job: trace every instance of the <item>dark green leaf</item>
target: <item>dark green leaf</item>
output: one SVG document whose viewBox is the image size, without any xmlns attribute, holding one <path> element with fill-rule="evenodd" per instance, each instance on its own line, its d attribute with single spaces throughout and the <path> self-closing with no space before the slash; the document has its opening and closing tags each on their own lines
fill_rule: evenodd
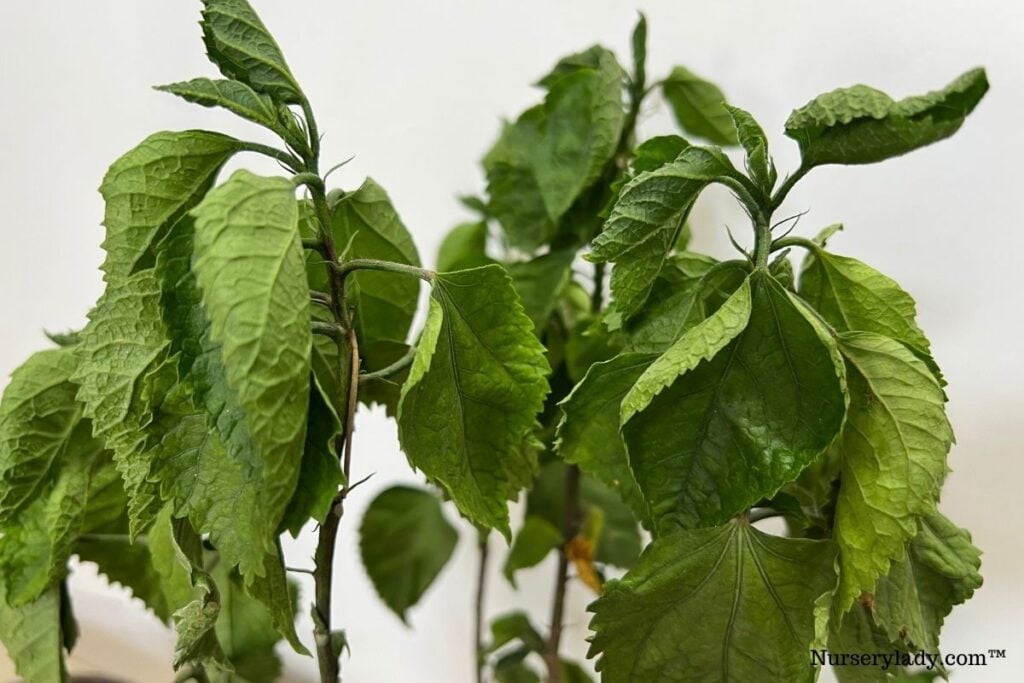
<svg viewBox="0 0 1024 683">
<path fill-rule="evenodd" d="M 221 608 L 214 628 L 218 641 L 234 672 L 226 680 L 234 683 L 273 683 L 281 675 L 282 663 L 273 649 L 281 638 L 266 607 L 245 592 L 241 577 L 221 564 L 214 570 L 213 575 L 219 588 Z"/>
<path fill-rule="evenodd" d="M 988 81 L 984 69 L 974 69 L 963 74 L 942 90 L 894 101 L 885 93 L 864 85 L 838 89 L 819 96 L 808 104 L 792 113 L 786 123 L 786 134 L 800 144 L 803 168 L 832 163 L 847 164 L 871 163 L 902 155 L 950 136 L 955 133 L 988 90 Z"/>
<path fill-rule="evenodd" d="M 532 332 L 532 325 L 518 304 L 511 281 L 499 265 L 436 275 L 428 316 L 408 379 L 403 386 L 398 418 L 400 440 L 411 464 L 441 486 L 463 514 L 476 523 L 498 529 L 509 538 L 507 500 L 514 498 L 530 480 L 537 464 L 528 439 L 547 392 L 545 351 Z"/>
<path fill-rule="evenodd" d="M 678 525 L 688 528 L 721 523 L 764 497 L 770 497 L 782 486 L 792 480 L 832 442 L 842 423 L 845 407 L 841 366 L 835 346 L 814 319 L 771 277 L 759 270 L 713 315 L 688 331 L 644 373 L 622 403 L 623 432 L 636 482 L 648 503 L 656 531 L 664 532 Z"/>
<path fill-rule="evenodd" d="M 873 591 L 877 580 L 888 573 L 891 563 L 905 557 L 906 544 L 917 533 L 920 518 L 934 512 L 940 485 L 946 473 L 946 456 L 954 437 L 944 411 L 942 390 L 925 365 L 899 342 L 871 333 L 846 333 L 840 336 L 840 348 L 846 361 L 850 403 L 841 443 L 841 486 L 836 508 L 834 537 L 840 550 L 840 581 L 837 599 L 840 613 L 848 609 L 862 593 Z"/>
<path fill-rule="evenodd" d="M 515 574 L 518 570 L 533 567 L 540 563 L 553 550 L 560 547 L 563 543 L 563 535 L 560 529 L 544 518 L 528 515 L 522 527 L 516 534 L 511 548 L 503 569 L 506 579 L 515 587 Z"/>
<path fill-rule="evenodd" d="M 647 37 L 647 23 L 646 16 L 640 11 L 637 23 L 633 31 L 631 38 L 632 56 L 633 60 L 632 87 L 635 92 L 644 92 L 646 81 Z"/>
<path fill-rule="evenodd" d="M 533 322 L 535 331 L 539 334 L 545 327 L 563 289 L 567 284 L 571 275 L 571 267 L 576 254 L 573 250 L 558 250 L 536 257 L 529 261 L 513 263 L 508 266 L 508 270 L 525 312 Z"/>
<path fill-rule="evenodd" d="M 204 5 L 202 27 L 209 58 L 226 77 L 245 83 L 260 93 L 265 93 L 285 103 L 298 104 L 304 102 L 304 97 L 294 77 L 291 73 L 277 44 L 251 6 L 246 0 L 203 0 Z"/>
<path fill-rule="evenodd" d="M 815 602 L 834 588 L 834 547 L 828 542 L 768 536 L 739 520 L 717 528 L 678 531 L 659 538 L 645 550 L 635 567 L 620 581 L 608 581 L 603 595 L 588 608 L 593 612 L 590 657 L 601 655 L 596 665 L 605 683 L 645 683 L 656 681 L 747 683 L 751 681 L 813 681 L 816 671 L 808 665 L 808 650 L 815 638 Z"/>
<path fill-rule="evenodd" d="M 716 145 L 735 145 L 737 141 L 737 133 L 729 113 L 725 107 L 725 96 L 717 86 L 703 79 L 681 66 L 676 66 L 661 85 L 663 94 L 669 103 L 679 125 L 688 134 L 705 139 Z"/>
<path fill-rule="evenodd" d="M 490 626 L 492 637 L 488 650 L 492 652 L 513 641 L 519 641 L 529 649 L 536 652 L 543 652 L 545 645 L 544 639 L 533 625 L 525 612 L 515 611 L 497 617 L 492 621 Z"/>
<path fill-rule="evenodd" d="M 59 586 L 53 586 L 35 601 L 20 607 L 13 607 L 8 603 L 3 581 L 0 581 L 0 639 L 14 665 L 19 676 L 27 683 L 66 683 L 68 678 L 64 663 L 62 622 L 61 617 L 61 592 Z"/>
<path fill-rule="evenodd" d="M 439 498 L 427 490 L 396 485 L 384 491 L 371 502 L 364 515 L 360 529 L 360 550 L 363 563 L 380 597 L 403 621 L 407 623 L 407 611 L 419 601 L 449 560 L 458 540 L 458 534 L 444 516 Z"/>
</svg>

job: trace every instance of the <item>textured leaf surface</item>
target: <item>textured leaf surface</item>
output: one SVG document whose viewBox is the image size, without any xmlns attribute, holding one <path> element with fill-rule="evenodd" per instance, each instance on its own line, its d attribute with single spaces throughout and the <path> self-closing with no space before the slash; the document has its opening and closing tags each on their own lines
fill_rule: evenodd
<svg viewBox="0 0 1024 683">
<path fill-rule="evenodd" d="M 279 520 L 293 492 L 300 468 L 309 396 L 311 342 L 309 300 L 302 248 L 298 232 L 298 213 L 291 182 L 278 178 L 262 178 L 241 170 L 209 194 L 195 210 L 196 225 L 194 269 L 210 322 L 210 337 L 220 344 L 228 385 L 237 395 L 255 451 L 252 456 L 262 469 L 266 514 Z"/>
<path fill-rule="evenodd" d="M 36 353 L 14 371 L 0 401 L 0 523 L 3 523 L 30 501 L 50 472 L 51 466 L 62 450 L 81 415 L 81 406 L 74 400 L 78 388 L 69 381 L 77 366 L 77 359 L 70 349 L 58 348 Z"/>
<path fill-rule="evenodd" d="M 736 129 L 729 112 L 724 105 L 726 99 L 721 90 L 714 84 L 701 78 L 685 68 L 677 65 L 662 83 L 662 91 L 682 129 L 688 134 L 705 139 L 714 144 L 721 145 L 735 145 L 737 141 Z"/>
<path fill-rule="evenodd" d="M 905 558 L 906 543 L 916 535 L 920 518 L 933 512 L 938 492 L 946 472 L 946 456 L 954 437 L 944 412 L 942 391 L 926 366 L 898 342 L 870 333 L 847 333 L 841 336 L 840 348 L 846 361 L 850 403 L 841 443 L 841 486 L 836 508 L 834 537 L 840 549 L 838 607 L 843 612 L 864 592 L 872 592 L 879 577 L 887 575 L 891 562 Z"/>
<path fill-rule="evenodd" d="M 689 147 L 684 150 L 675 161 L 639 174 L 622 189 L 602 232 L 594 241 L 588 259 L 595 262 L 613 261 L 616 265 L 610 281 L 616 310 L 625 320 L 635 314 L 644 303 L 674 244 L 692 204 L 703 189 L 716 180 L 736 175 L 736 171 L 721 151 L 713 148 Z"/>
<path fill-rule="evenodd" d="M 271 95 L 283 102 L 295 104 L 303 102 L 304 97 L 277 44 L 251 6 L 246 0 L 203 0 L 204 5 L 202 25 L 208 56 L 224 75 L 247 84 L 257 91 Z"/>
<path fill-rule="evenodd" d="M 213 574 L 218 586 L 221 606 L 214 629 L 226 659 L 235 671 L 224 679 L 232 682 L 273 683 L 281 674 L 282 662 L 273 649 L 281 638 L 266 607 L 246 593 L 240 576 L 225 570 L 224 565 L 219 565 Z"/>
<path fill-rule="evenodd" d="M 841 427 L 845 406 L 841 366 L 832 343 L 781 286 L 762 271 L 752 276 L 749 322 L 738 331 L 745 289 L 741 288 L 716 314 L 685 334 L 667 354 L 647 371 L 623 403 L 624 416 L 632 415 L 622 429 L 635 478 L 650 507 L 656 531 L 665 531 L 677 525 L 692 527 L 720 523 L 764 497 L 770 497 L 824 451 Z M 720 328 L 738 336 L 731 340 L 716 331 Z"/>
<path fill-rule="evenodd" d="M 786 123 L 786 134 L 799 143 L 804 167 L 833 163 L 848 164 L 871 163 L 898 156 L 948 137 L 957 131 L 988 90 L 988 81 L 983 69 L 975 69 L 960 76 L 942 90 L 894 101 L 882 91 L 862 85 L 838 89 L 819 96 L 808 104 L 792 113 Z"/>
<path fill-rule="evenodd" d="M 188 101 L 207 107 L 222 107 L 243 118 L 265 127 L 287 141 L 293 138 L 290 131 L 282 121 L 279 115 L 280 110 L 271 97 L 257 92 L 243 82 L 227 79 L 196 78 L 189 81 L 174 83 L 157 87 L 157 90 L 177 95 Z"/>
<path fill-rule="evenodd" d="M 651 354 L 626 353 L 605 362 L 593 365 L 582 380 L 561 404 L 563 416 L 558 428 L 557 452 L 567 462 L 579 466 L 582 471 L 595 476 L 620 495 L 640 520 L 647 520 L 646 507 L 629 466 L 625 446 L 619 432 L 620 406 L 623 398 L 656 357 Z"/>
<path fill-rule="evenodd" d="M 815 671 L 808 666 L 808 649 L 814 638 L 814 602 L 834 587 L 834 547 L 828 542 L 768 536 L 742 522 L 731 522 L 721 527 L 677 532 L 658 538 L 641 556 L 636 566 L 621 580 L 606 582 L 604 595 L 591 605 L 593 637 L 589 657 L 600 656 L 596 667 L 606 683 L 644 683 L 655 681 L 746 683 L 752 681 L 787 683 L 813 680 Z"/>
<path fill-rule="evenodd" d="M 396 485 L 384 491 L 371 502 L 364 515 L 360 529 L 360 550 L 363 563 L 380 597 L 390 609 L 403 620 L 407 622 L 407 611 L 419 601 L 449 560 L 458 540 L 457 532 L 444 516 L 439 498 L 431 492 L 421 489 Z"/>
<path fill-rule="evenodd" d="M 745 151 L 747 169 L 751 178 L 767 199 L 770 195 L 776 180 L 776 171 L 768 150 L 768 140 L 763 130 L 750 113 L 737 107 L 725 105 L 733 121 L 739 142 Z"/>
<path fill-rule="evenodd" d="M 339 250 L 344 249 L 345 259 L 364 258 L 377 259 L 416 266 L 420 265 L 419 256 L 411 236 L 398 215 L 384 189 L 371 179 L 367 179 L 359 189 L 345 196 L 335 205 L 332 218 L 333 239 Z M 378 341 L 405 342 L 417 303 L 420 283 L 415 279 L 385 272 L 363 271 L 354 273 L 346 278 L 346 301 L 355 306 L 355 321 L 361 344 L 368 348 Z"/>
<path fill-rule="evenodd" d="M 542 347 L 532 332 L 532 325 L 518 303 L 511 281 L 500 266 L 488 266 L 476 269 L 436 275 L 428 316 L 408 379 L 404 385 L 398 417 L 400 440 L 411 464 L 445 489 L 464 516 L 480 524 L 498 529 L 509 537 L 507 501 L 529 482 L 536 467 L 535 457 L 526 444 L 548 389 L 545 376 L 549 372 Z"/>
<path fill-rule="evenodd" d="M 805 262 L 802 270 L 799 289 L 801 298 L 811 304 L 834 329 L 840 332 L 853 331 L 872 332 L 895 339 L 925 352 L 929 351 L 929 342 L 916 323 L 916 306 L 913 298 L 894 281 L 861 261 L 848 257 L 836 255 L 818 248 Z"/>
<path fill-rule="evenodd" d="M 501 137 L 483 161 L 488 180 L 489 208 L 502 225 L 510 244 L 527 250 L 535 249 L 552 237 L 559 222 L 582 192 L 597 180 L 617 147 L 625 115 L 622 100 L 622 70 L 612 53 L 596 48 L 575 59 L 565 60 L 542 83 L 550 88 L 543 104 L 528 110 L 514 123 L 506 125 Z"/>
<path fill-rule="evenodd" d="M 887 576 L 880 579 L 875 591 L 874 617 L 892 642 L 906 641 L 909 648 L 923 649 L 927 652 L 939 652 L 939 634 L 943 621 L 955 605 L 965 602 L 983 582 L 979 573 L 981 552 L 972 544 L 970 534 L 956 526 L 941 514 L 935 513 L 923 519 L 919 533 L 909 544 L 907 560 L 895 563 Z"/>
<path fill-rule="evenodd" d="M 14 664 L 18 675 L 27 683 L 66 683 L 67 677 L 63 657 L 61 618 L 61 590 L 55 585 L 35 601 L 22 607 L 13 607 L 8 603 L 2 581 L 0 581 L 0 640 Z"/>
<path fill-rule="evenodd" d="M 206 131 L 191 130 L 179 132 L 159 132 L 152 135 L 114 162 L 105 176 L 100 191 L 106 203 L 104 222 L 107 234 L 103 246 L 108 254 L 103 266 L 108 283 L 114 284 L 114 278 L 128 276 L 136 271 L 153 265 L 153 249 L 161 234 L 201 200 L 222 166 L 239 148 L 239 142 L 231 137 Z"/>
</svg>

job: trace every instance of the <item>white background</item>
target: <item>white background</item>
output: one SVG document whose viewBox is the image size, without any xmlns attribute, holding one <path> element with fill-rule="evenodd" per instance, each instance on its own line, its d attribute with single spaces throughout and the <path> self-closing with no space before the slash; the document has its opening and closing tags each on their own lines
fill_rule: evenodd
<svg viewBox="0 0 1024 683">
<path fill-rule="evenodd" d="M 430 264 L 444 230 L 466 217 L 453 196 L 482 188 L 478 160 L 496 136 L 500 121 L 539 99 L 529 86 L 561 55 L 601 41 L 628 61 L 628 37 L 638 8 L 650 21 L 650 74 L 657 79 L 679 62 L 719 83 L 732 102 L 753 112 L 768 131 L 780 170 L 794 168 L 796 146 L 779 134 L 788 111 L 827 89 L 864 81 L 898 97 L 940 87 L 975 64 L 987 66 L 993 90 L 954 139 L 874 167 L 818 169 L 791 194 L 786 210 L 811 210 L 800 225 L 803 235 L 840 220 L 847 229 L 831 243 L 834 250 L 866 260 L 901 282 L 919 301 L 920 318 L 949 381 L 950 413 L 958 435 L 942 507 L 984 550 L 985 587 L 947 621 L 943 647 L 958 653 L 1004 648 L 1009 658 L 983 669 L 956 671 L 955 681 L 1024 681 L 1021 494 L 1024 482 L 1019 445 L 1024 434 L 1024 367 L 1021 360 L 1021 260 L 1024 255 L 1021 154 L 1024 150 L 1024 4 L 1013 0 L 829 2 L 811 0 L 690 2 L 586 0 L 278 1 L 256 2 L 318 112 L 324 138 L 324 167 L 356 155 L 332 180 L 351 190 L 368 174 L 386 186 Z M 227 115 L 187 105 L 148 86 L 216 72 L 205 62 L 197 24 L 199 3 L 146 0 L 0 2 L 0 193 L 0 377 L 45 343 L 41 330 L 77 328 L 101 291 L 102 201 L 96 189 L 110 161 L 156 129 L 211 127 L 261 140 L 259 132 Z M 381 414 L 362 412 L 356 437 L 355 477 L 377 474 L 353 496 L 344 519 L 338 556 L 336 622 L 348 628 L 354 655 L 344 663 L 348 682 L 458 682 L 471 680 L 471 590 L 475 561 L 473 535 L 466 526 L 455 558 L 405 627 L 378 602 L 356 558 L 356 523 L 372 494 L 396 481 L 415 481 L 396 445 L 395 429 Z M 84 635 L 72 661 L 74 671 L 103 671 L 141 682 L 167 680 L 172 636 L 138 606 L 83 569 L 71 582 Z M 744 217 L 726 193 L 710 193 L 699 205 L 696 244 L 719 256 L 728 253 L 724 224 L 745 237 Z M 524 572 L 518 598 L 497 578 L 488 597 L 489 613 L 523 605 L 544 625 L 554 566 Z M 587 623 L 582 608 L 592 596 L 573 590 L 566 650 L 581 656 Z M 640 123 L 644 136 L 672 129 L 664 107 L 652 98 Z M 290 681 L 313 681 L 314 662 L 286 654 Z M 289 548 L 293 564 L 307 565 L 313 542 L 307 534 Z M 0 681 L 13 677 L 0 654 Z M 247 159 L 256 168 L 274 173 L 275 166 Z M 492 537 L 493 554 L 502 556 L 502 544 Z"/>
</svg>

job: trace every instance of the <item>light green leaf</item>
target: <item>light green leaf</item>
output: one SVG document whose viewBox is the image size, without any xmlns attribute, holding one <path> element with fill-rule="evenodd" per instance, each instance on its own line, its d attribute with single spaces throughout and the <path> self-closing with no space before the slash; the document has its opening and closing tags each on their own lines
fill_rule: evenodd
<svg viewBox="0 0 1024 683">
<path fill-rule="evenodd" d="M 762 128 L 751 114 L 742 109 L 725 104 L 725 106 L 733 121 L 739 142 L 745 150 L 747 170 L 751 178 L 760 190 L 764 198 L 769 198 L 777 177 L 777 173 L 768 151 L 768 140 Z"/>
<path fill-rule="evenodd" d="M 913 298 L 893 280 L 858 260 L 817 249 L 804 261 L 799 284 L 800 296 L 806 301 L 838 332 L 857 331 L 872 332 L 895 339 L 925 352 L 929 350 L 929 342 L 916 323 L 916 307 Z"/>
<path fill-rule="evenodd" d="M 380 597 L 394 613 L 407 623 L 407 611 L 419 601 L 449 560 L 458 540 L 458 534 L 444 516 L 439 498 L 427 490 L 396 485 L 384 491 L 371 502 L 364 515 L 360 529 L 360 550 L 363 563 Z"/>
<path fill-rule="evenodd" d="M 813 681 L 816 671 L 808 665 L 808 650 L 814 638 L 814 602 L 834 587 L 834 548 L 830 542 L 782 538 L 764 534 L 741 520 L 717 528 L 680 531 L 660 537 L 644 551 L 635 567 L 623 579 L 606 582 L 604 594 L 588 608 L 593 612 L 590 657 L 601 655 L 596 667 L 605 683 L 645 683 L 663 680 L 701 683 L 712 680 L 727 683 Z"/>
<path fill-rule="evenodd" d="M 277 44 L 247 0 L 203 0 L 204 7 L 201 24 L 209 58 L 226 77 L 248 84 L 256 91 L 267 94 L 285 103 L 298 104 L 304 102 L 304 97 L 294 77 L 291 73 Z"/>
<path fill-rule="evenodd" d="M 594 241 L 588 259 L 595 262 L 614 261 L 611 285 L 616 310 L 625 321 L 635 314 L 643 305 L 673 246 L 689 211 L 700 192 L 712 182 L 735 178 L 737 173 L 727 158 L 716 148 L 691 147 L 684 149 L 675 161 L 639 174 L 623 188 L 602 232 Z"/>
<path fill-rule="evenodd" d="M 228 385 L 237 395 L 255 451 L 251 456 L 263 475 L 266 516 L 279 521 L 294 490 L 300 468 L 309 395 L 311 341 L 309 303 L 303 252 L 298 235 L 298 215 L 292 183 L 282 178 L 263 178 L 239 170 L 223 185 L 212 191 L 194 211 L 196 221 L 194 270 L 210 322 L 210 337 L 220 345 Z"/>
<path fill-rule="evenodd" d="M 503 568 L 503 575 L 516 588 L 515 574 L 518 570 L 533 567 L 540 563 L 553 550 L 560 547 L 564 543 L 563 535 L 560 529 L 544 518 L 535 516 L 527 516 L 522 527 L 516 534 L 510 551 Z"/>
<path fill-rule="evenodd" d="M 568 283 L 571 276 L 571 268 L 575 255 L 575 250 L 555 250 L 527 261 L 508 264 L 508 270 L 521 303 L 526 313 L 533 322 L 535 331 L 540 334 L 545 327 L 558 302 L 561 292 Z"/>
<path fill-rule="evenodd" d="M 685 528 L 720 523 L 758 501 L 770 497 L 824 451 L 839 431 L 845 410 L 842 370 L 834 345 L 821 328 L 781 286 L 761 270 L 751 276 L 749 319 L 745 325 L 747 288 L 741 288 L 716 314 L 688 332 L 661 359 L 651 366 L 623 402 L 623 433 L 635 478 L 650 507 L 655 529 L 660 533 L 679 525 Z"/>
<path fill-rule="evenodd" d="M 154 248 L 165 231 L 201 200 L 225 162 L 240 149 L 240 143 L 233 138 L 217 133 L 192 130 L 179 132 L 159 132 L 152 135 L 114 162 L 105 176 L 100 191 L 106 203 L 105 217 L 106 237 L 103 245 L 108 255 L 103 265 L 107 282 L 113 285 L 117 278 L 124 278 L 153 265 L 155 257 Z"/>
<path fill-rule="evenodd" d="M 295 628 L 295 605 L 298 597 L 287 579 L 283 553 L 278 540 L 262 563 L 266 571 L 264 576 L 260 576 L 251 581 L 246 580 L 245 589 L 249 596 L 263 604 L 267 608 L 269 616 L 278 634 L 282 635 L 296 653 L 307 656 L 311 654 L 300 641 Z"/>
<path fill-rule="evenodd" d="M 463 514 L 476 523 L 498 529 L 509 538 L 507 502 L 529 482 L 536 467 L 535 456 L 528 446 L 528 439 L 549 387 L 545 378 L 549 371 L 542 347 L 532 332 L 532 324 L 522 311 L 509 278 L 499 265 L 436 275 L 428 316 L 408 379 L 403 386 L 398 414 L 399 438 L 411 464 L 441 486 Z"/>
<path fill-rule="evenodd" d="M 3 582 L 0 580 L 0 640 L 14 664 L 18 675 L 27 683 L 66 683 L 68 678 L 64 663 L 63 633 L 61 615 L 61 591 L 59 586 L 53 586 L 34 602 L 20 607 L 12 607 L 8 602 Z"/>
<path fill-rule="evenodd" d="M 488 234 L 487 222 L 463 223 L 451 229 L 444 238 L 439 249 L 436 263 L 438 271 L 445 272 L 480 267 L 494 262 L 486 253 L 486 246 Z"/>
<path fill-rule="evenodd" d="M 525 250 L 535 249 L 552 238 L 560 220 L 584 191 L 596 182 L 617 148 L 625 116 L 622 100 L 622 70 L 611 52 L 595 47 L 577 59 L 564 60 L 542 84 L 551 87 L 543 104 L 528 110 L 513 124 L 506 125 L 501 137 L 484 159 L 484 166 L 487 173 L 490 211 L 500 221 L 510 243 Z"/>
<path fill-rule="evenodd" d="M 345 259 L 366 258 L 383 260 L 416 266 L 420 265 L 419 255 L 408 231 L 402 222 L 384 189 L 369 177 L 359 189 L 342 197 L 334 207 L 331 228 L 335 244 L 345 248 Z M 415 279 L 378 271 L 360 271 L 346 277 L 346 301 L 355 306 L 354 320 L 361 345 L 370 348 L 376 341 L 405 342 L 418 300 L 419 284 Z M 367 366 L 366 370 L 380 369 Z"/>
<path fill-rule="evenodd" d="M 871 163 L 902 155 L 950 136 L 957 131 L 988 90 L 988 82 L 984 69 L 974 69 L 963 74 L 942 90 L 894 101 L 885 93 L 864 85 L 837 89 L 819 96 L 808 104 L 792 113 L 786 123 L 786 135 L 797 141 L 801 150 L 803 168 L 832 163 L 847 164 Z"/>
<path fill-rule="evenodd" d="M 919 519 L 934 512 L 940 485 L 946 473 L 946 456 L 954 437 L 944 411 L 942 390 L 925 365 L 900 343 L 872 333 L 846 333 L 840 336 L 840 349 L 846 361 L 850 403 L 841 443 L 841 486 L 835 513 L 834 536 L 840 550 L 840 582 L 837 600 L 841 614 L 863 593 L 873 591 L 878 578 L 887 574 L 892 562 L 904 559 L 907 542 L 917 534 Z"/>
<path fill-rule="evenodd" d="M 584 378 L 561 403 L 563 417 L 558 426 L 556 449 L 563 460 L 598 478 L 619 495 L 633 510 L 639 520 L 647 521 L 646 507 L 629 466 L 625 446 L 619 433 L 619 416 L 621 401 L 656 357 L 651 354 L 626 353 L 591 367 Z"/>
<path fill-rule="evenodd" d="M 933 513 L 922 520 L 919 533 L 910 543 L 906 560 L 894 564 L 888 575 L 880 579 L 875 590 L 873 615 L 892 642 L 906 641 L 908 649 L 922 649 L 929 653 L 939 652 L 939 634 L 944 620 L 954 606 L 966 602 L 983 583 L 979 573 L 981 552 L 972 544 L 970 534 L 956 526 L 940 513 Z"/>
<path fill-rule="evenodd" d="M 233 673 L 226 673 L 225 681 L 255 683 L 273 683 L 281 675 L 282 663 L 274 649 L 280 638 L 266 608 L 245 593 L 240 576 L 226 571 L 223 564 L 215 569 L 214 576 L 220 589 L 221 608 L 214 629 L 225 656 L 233 669 Z"/>
<path fill-rule="evenodd" d="M 725 97 L 720 89 L 714 84 L 703 79 L 681 66 L 677 66 L 661 84 L 663 94 L 670 105 L 674 115 L 681 128 L 688 134 L 705 139 L 716 145 L 735 145 L 737 141 L 737 133 L 729 113 L 725 107 Z"/>
<path fill-rule="evenodd" d="M 64 448 L 81 415 L 82 409 L 75 399 L 77 388 L 69 379 L 77 367 L 77 360 L 71 349 L 57 348 L 36 353 L 14 371 L 0 401 L 0 524 L 4 524 L 31 500 L 48 476 L 52 465 Z"/>
<path fill-rule="evenodd" d="M 306 144 L 301 140 L 296 140 L 292 132 L 282 120 L 279 107 L 270 96 L 257 92 L 243 82 L 227 79 L 196 78 L 189 81 L 170 84 L 156 87 L 156 90 L 173 94 L 193 103 L 206 107 L 223 107 L 240 117 L 262 126 L 275 133 L 288 143 Z"/>
</svg>

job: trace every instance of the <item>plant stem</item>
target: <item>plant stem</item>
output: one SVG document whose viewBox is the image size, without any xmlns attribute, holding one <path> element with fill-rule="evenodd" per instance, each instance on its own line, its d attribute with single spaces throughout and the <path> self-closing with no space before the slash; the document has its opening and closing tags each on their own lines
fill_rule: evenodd
<svg viewBox="0 0 1024 683">
<path fill-rule="evenodd" d="M 375 371 L 360 374 L 360 383 L 381 379 L 385 379 L 400 372 L 411 365 L 416 356 L 416 347 L 410 347 L 409 351 L 395 362 L 385 367 Z"/>
<path fill-rule="evenodd" d="M 303 166 L 302 162 L 291 154 L 267 145 L 251 142 L 244 142 L 240 143 L 240 150 L 257 153 L 274 159 L 281 163 L 292 173 L 297 173 Z"/>
<path fill-rule="evenodd" d="M 789 175 L 771 198 L 771 206 L 772 210 L 777 209 L 783 202 L 789 193 L 795 185 L 811 168 L 801 165 L 793 174 Z"/>
<path fill-rule="evenodd" d="M 332 268 L 339 277 L 343 279 L 356 270 L 374 270 L 409 275 L 431 283 L 437 274 L 431 270 L 405 264 L 375 259 L 352 259 L 341 263 L 333 263 Z"/>
<path fill-rule="evenodd" d="M 755 247 L 754 262 L 755 268 L 766 268 L 768 264 L 768 260 L 771 250 L 771 243 L 772 241 L 770 223 L 770 217 L 767 219 L 758 219 L 755 223 Z"/>
<path fill-rule="evenodd" d="M 482 529 L 477 531 L 479 536 L 478 545 L 479 563 L 476 586 L 474 618 L 475 660 L 476 683 L 484 683 L 485 646 L 483 640 L 483 627 L 484 603 L 486 588 L 488 558 L 489 554 L 488 543 L 489 531 Z"/>
<path fill-rule="evenodd" d="M 789 247 L 800 247 L 812 252 L 818 251 L 821 247 L 819 245 L 808 239 L 796 236 L 791 236 L 778 239 L 773 242 L 771 246 L 772 252 Z"/>
<path fill-rule="evenodd" d="M 559 653 L 563 624 L 568 576 L 569 557 L 565 547 L 576 537 L 579 530 L 579 498 L 580 470 L 576 465 L 566 466 L 565 481 L 565 499 L 563 533 L 564 542 L 559 554 L 554 597 L 549 635 L 544 656 L 548 674 L 548 683 L 560 683 L 561 666 Z"/>
</svg>

